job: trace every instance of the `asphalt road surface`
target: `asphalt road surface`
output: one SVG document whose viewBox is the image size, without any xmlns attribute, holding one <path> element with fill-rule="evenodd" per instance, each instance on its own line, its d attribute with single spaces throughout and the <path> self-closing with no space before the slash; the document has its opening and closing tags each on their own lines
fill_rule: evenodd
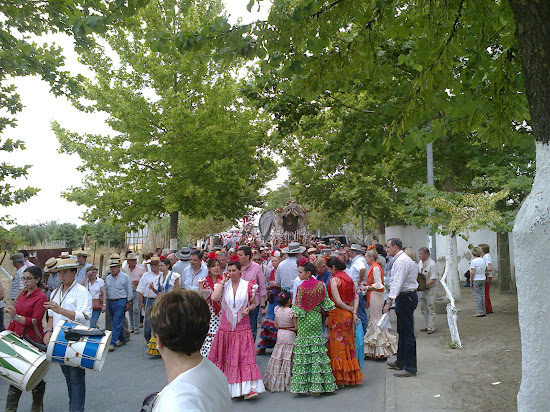
<svg viewBox="0 0 550 412">
<path fill-rule="evenodd" d="M 102 372 L 86 371 L 86 410 L 93 412 L 111 411 L 116 412 L 138 412 L 141 408 L 143 399 L 150 393 L 159 391 L 166 385 L 166 377 L 162 360 L 142 356 L 141 336 L 131 334 L 132 338 L 128 344 L 108 354 Z M 232 400 L 232 411 L 258 411 L 259 407 L 268 410 L 279 410 L 310 411 L 316 412 L 350 410 L 354 408 L 366 412 L 380 412 L 385 410 L 385 361 L 366 361 L 363 371 L 366 378 L 362 385 L 338 390 L 332 394 L 326 394 L 316 397 L 294 394 L 287 392 L 274 393 L 264 392 L 255 400 L 245 401 L 241 398 Z M 44 412 L 68 411 L 68 395 L 64 377 L 58 364 L 52 364 L 45 378 L 46 390 L 44 401 Z M 31 392 L 23 392 L 19 404 L 18 411 L 30 411 L 32 399 Z M 0 410 L 4 408 L 9 385 L 4 379 L 0 379 Z M 270 356 L 266 355 L 257 356 L 259 368 L 264 373 Z"/>
</svg>

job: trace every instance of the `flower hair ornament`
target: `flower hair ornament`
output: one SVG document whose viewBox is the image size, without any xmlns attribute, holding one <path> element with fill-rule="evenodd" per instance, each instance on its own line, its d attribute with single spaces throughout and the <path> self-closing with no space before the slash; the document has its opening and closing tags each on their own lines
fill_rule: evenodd
<svg viewBox="0 0 550 412">
<path fill-rule="evenodd" d="M 302 257 L 299 262 L 299 266 L 303 266 L 307 264 L 309 262 L 308 258 L 304 257 Z"/>
<path fill-rule="evenodd" d="M 208 260 L 212 260 L 217 259 L 217 255 L 216 252 L 209 252 L 207 256 Z"/>
<path fill-rule="evenodd" d="M 372 244 L 368 246 L 367 250 L 374 250 L 372 249 L 376 250 L 376 245 Z"/>
<path fill-rule="evenodd" d="M 239 259 L 238 255 L 234 254 L 235 255 L 231 255 L 229 259 L 230 262 L 238 262 L 239 260 Z"/>
</svg>

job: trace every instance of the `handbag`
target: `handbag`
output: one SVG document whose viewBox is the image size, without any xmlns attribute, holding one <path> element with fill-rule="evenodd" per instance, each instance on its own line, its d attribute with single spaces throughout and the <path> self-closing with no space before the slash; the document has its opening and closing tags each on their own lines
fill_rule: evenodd
<svg viewBox="0 0 550 412">
<path fill-rule="evenodd" d="M 423 291 L 427 290 L 426 283 L 427 282 L 425 274 L 419 273 L 417 279 L 418 284 L 417 291 Z"/>
<path fill-rule="evenodd" d="M 92 299 L 92 309 L 95 310 L 99 310 L 103 308 L 103 305 L 101 299 L 97 298 L 98 299 Z M 89 294 L 90 292 L 90 282 L 91 281 L 87 280 L 87 287 Z M 101 297 L 101 292 L 100 295 Z"/>
<path fill-rule="evenodd" d="M 356 348 L 355 350 L 357 359 L 361 368 L 363 368 L 364 364 L 364 333 L 361 321 L 359 321 L 355 328 L 355 340 Z"/>
</svg>

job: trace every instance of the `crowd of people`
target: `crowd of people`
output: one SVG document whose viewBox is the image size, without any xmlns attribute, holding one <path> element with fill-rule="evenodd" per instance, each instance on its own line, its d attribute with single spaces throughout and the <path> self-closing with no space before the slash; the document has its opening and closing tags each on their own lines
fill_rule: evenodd
<svg viewBox="0 0 550 412">
<path fill-rule="evenodd" d="M 311 243 L 307 249 L 296 241 L 275 249 L 268 245 L 240 245 L 236 249 L 219 246 L 208 252 L 186 247 L 176 251 L 160 250 L 140 261 L 140 256 L 129 251 L 123 260 L 118 254 L 110 255 L 107 273 L 101 278 L 97 267 L 88 263 L 86 251 L 49 259 L 43 270 L 33 265 L 22 252 L 10 256 L 16 270 L 9 291 L 13 304 L 4 310 L 11 320 L 7 330 L 47 345 L 57 324 L 64 319 L 95 328 L 101 314 L 105 312 L 105 328 L 112 331 L 109 352 L 126 345 L 131 333 L 142 333 L 150 356 L 163 358 L 169 383 L 164 390 L 146 400 L 156 410 L 176 410 L 183 398 L 200 410 L 228 409 L 230 398 L 254 399 L 265 390 L 317 395 L 361 383 L 365 377 L 361 369 L 365 358 L 384 359 L 397 377 L 415 376 L 417 372 L 414 312 L 419 302 L 425 321 L 424 332 L 435 333 L 435 287 L 439 279 L 437 266 L 426 247 L 418 249 L 418 264 L 414 250 L 404 249 L 400 239 L 392 238 L 384 245 L 342 245 Z M 474 249 L 470 271 L 477 316 L 485 316 L 490 306 L 486 276 L 491 270 L 487 244 Z M 83 411 L 85 402 L 85 369 L 61 364 L 61 368 L 66 380 L 71 411 Z M 32 389 L 32 412 L 41 411 L 46 383 L 42 381 Z M 16 411 L 21 390 L 12 384 L 8 391 L 6 411 Z M 391 308 L 396 310 L 398 340 L 382 324 Z M 256 361 L 256 355 L 271 355 L 263 377 Z M 213 399 L 201 399 L 201 384 L 215 389 Z M 259 344 L 255 345 L 260 323 Z M 394 362 L 387 359 L 396 354 Z"/>
</svg>

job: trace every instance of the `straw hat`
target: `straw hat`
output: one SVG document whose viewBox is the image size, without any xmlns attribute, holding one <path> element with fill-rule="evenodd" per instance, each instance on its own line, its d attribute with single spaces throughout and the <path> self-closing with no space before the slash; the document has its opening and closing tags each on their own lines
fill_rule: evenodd
<svg viewBox="0 0 550 412">
<path fill-rule="evenodd" d="M 315 247 L 309 247 L 311 248 L 307 249 L 307 254 L 313 254 L 311 253 L 316 254 L 317 252 L 317 248 Z"/>
<path fill-rule="evenodd" d="M 189 247 L 183 247 L 181 250 L 175 253 L 176 258 L 182 260 L 190 260 L 190 256 L 191 250 Z"/>
<path fill-rule="evenodd" d="M 82 251 L 78 251 L 76 254 L 76 256 L 81 256 L 88 257 L 89 255 L 86 251 L 80 250 Z"/>
<path fill-rule="evenodd" d="M 121 264 L 120 259 L 112 258 L 111 258 L 109 262 L 109 267 L 118 266 L 122 265 Z"/>
<path fill-rule="evenodd" d="M 150 263 L 152 264 L 156 263 L 156 264 L 160 263 L 160 258 L 157 256 L 153 256 L 152 258 L 151 256 Z"/>
<path fill-rule="evenodd" d="M 282 252 L 286 254 L 296 254 L 304 252 L 306 248 L 302 246 L 297 242 L 292 242 L 288 244 L 288 246 L 282 249 Z"/>
<path fill-rule="evenodd" d="M 57 267 L 58 261 L 55 257 L 51 257 L 45 262 L 44 273 L 54 273 L 58 271 Z"/>
<path fill-rule="evenodd" d="M 67 251 L 62 251 L 60 257 L 60 258 L 64 259 L 71 258 L 71 256 L 69 252 Z"/>
<path fill-rule="evenodd" d="M 11 260 L 20 262 L 20 263 L 24 261 L 24 257 L 23 253 L 18 252 L 13 254 L 10 257 Z"/>
<path fill-rule="evenodd" d="M 355 252 L 362 253 L 363 253 L 363 251 L 361 245 L 357 244 L 353 244 L 350 246 L 350 250 Z"/>
<path fill-rule="evenodd" d="M 129 253 L 127 257 L 126 256 L 126 260 L 137 260 L 138 258 L 138 254 L 134 253 Z"/>
<path fill-rule="evenodd" d="M 67 269 L 77 269 L 83 267 L 84 265 L 79 264 L 75 259 L 71 258 L 64 259 L 60 258 L 61 259 L 57 259 L 57 265 L 56 270 L 59 271 Z"/>
</svg>

